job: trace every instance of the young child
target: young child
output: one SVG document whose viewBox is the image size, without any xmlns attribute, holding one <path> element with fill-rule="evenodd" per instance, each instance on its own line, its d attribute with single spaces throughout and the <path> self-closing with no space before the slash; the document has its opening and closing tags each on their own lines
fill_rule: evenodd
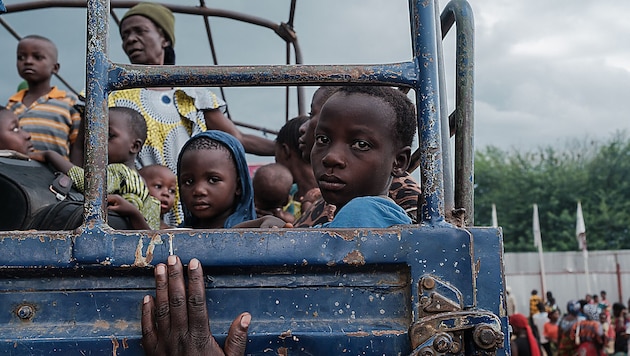
<svg viewBox="0 0 630 356">
<path fill-rule="evenodd" d="M 10 98 L 6 107 L 17 115 L 22 128 L 30 133 L 35 150 L 39 151 L 52 150 L 69 159 L 78 134 L 81 118 L 79 112 L 74 108 L 77 98 L 51 85 L 51 76 L 59 71 L 60 66 L 57 60 L 57 49 L 53 42 L 43 36 L 31 35 L 25 37 L 18 43 L 17 52 L 17 67 L 19 75 L 28 83 L 27 88 L 19 91 Z"/>
<path fill-rule="evenodd" d="M 174 204 L 177 187 L 177 179 L 175 175 L 168 167 L 156 164 L 152 165 L 146 166 L 139 170 L 139 173 L 144 179 L 151 195 L 160 201 L 160 229 L 168 229 L 172 227 L 164 221 L 164 215 L 171 210 Z"/>
<path fill-rule="evenodd" d="M 29 133 L 20 128 L 17 116 L 14 113 L 3 106 L 0 106 L 0 149 L 5 150 L 11 150 L 26 155 L 33 151 L 33 145 L 31 141 L 31 137 Z"/>
<path fill-rule="evenodd" d="M 306 193 L 302 199 L 302 214 L 295 223 L 295 227 L 309 227 L 321 225 L 331 221 L 334 217 L 337 211 L 337 206 L 324 200 L 318 187 Z M 313 95 L 311 106 L 311 119 L 300 127 L 300 131 L 299 146 L 305 159 L 307 158 L 311 163 L 311 154 L 314 144 L 315 136 L 314 131 L 319 121 L 321 111 L 325 102 L 342 87 L 320 87 Z M 406 171 L 400 176 L 393 177 L 392 182 L 389 188 L 389 197 L 391 198 L 406 211 L 408 216 L 415 222 L 417 214 L 418 202 L 421 191 L 419 184 Z"/>
<path fill-rule="evenodd" d="M 242 222 L 256 219 L 253 195 L 253 188 L 247 165 L 243 146 L 235 137 L 222 131 L 208 130 L 194 136 L 185 143 L 179 155 L 177 165 L 177 180 L 184 213 L 184 227 L 199 228 L 230 228 Z"/>
<path fill-rule="evenodd" d="M 160 202 L 149 194 L 149 191 L 144 181 L 135 169 L 134 163 L 137 154 L 141 148 L 146 137 L 147 131 L 146 124 L 143 117 L 136 111 L 128 108 L 118 107 L 111 107 L 109 111 L 109 131 L 107 177 L 108 209 L 128 217 L 133 229 L 160 229 Z M 84 191 L 84 169 L 74 165 L 57 152 L 53 151 L 34 152 L 31 157 L 37 160 L 51 164 L 54 168 L 66 174 L 71 178 L 76 189 L 82 192 Z"/>
<path fill-rule="evenodd" d="M 308 192 L 315 189 L 319 195 L 319 190 L 310 164 L 310 160 L 304 160 L 300 148 L 299 138 L 301 126 L 310 120 L 308 116 L 298 116 L 286 122 L 279 131 L 275 141 L 275 161 L 280 164 L 288 168 L 292 175 L 294 184 L 291 191 L 291 197 L 289 203 L 283 210 L 293 215 L 295 219 L 299 219 L 303 210 L 309 207 L 309 202 L 305 197 Z"/>
<path fill-rule="evenodd" d="M 347 86 L 337 90 L 323 105 L 315 131 L 315 143 L 311 152 L 311 164 L 322 195 L 325 201 L 338 207 L 333 221 L 323 224 L 324 227 L 387 227 L 398 224 L 408 224 L 412 222 L 403 209 L 387 196 L 393 177 L 403 177 L 410 161 L 411 146 L 416 130 L 416 120 L 414 107 L 410 100 L 398 90 L 388 87 L 358 86 Z"/>
<path fill-rule="evenodd" d="M 273 215 L 289 223 L 293 223 L 295 218 L 292 214 L 282 209 L 289 203 L 291 190 L 293 185 L 293 177 L 289 169 L 282 165 L 277 163 L 272 163 L 260 167 L 256 171 L 253 178 L 254 199 L 257 216 Z"/>
</svg>

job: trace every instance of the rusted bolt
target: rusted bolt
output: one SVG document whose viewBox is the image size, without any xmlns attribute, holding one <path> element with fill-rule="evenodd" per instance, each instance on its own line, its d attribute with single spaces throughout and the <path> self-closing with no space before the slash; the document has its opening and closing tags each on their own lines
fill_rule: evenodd
<svg viewBox="0 0 630 356">
<path fill-rule="evenodd" d="M 34 315 L 34 311 L 32 306 L 28 305 L 22 305 L 17 309 L 16 314 L 20 319 L 25 320 L 31 320 Z"/>
<path fill-rule="evenodd" d="M 422 280 L 422 285 L 424 289 L 433 289 L 435 286 L 435 281 L 433 278 L 429 277 L 423 277 Z"/>
<path fill-rule="evenodd" d="M 455 354 L 461 353 L 462 347 L 461 343 L 457 341 L 453 341 L 451 345 L 450 352 L 450 353 Z"/>
<path fill-rule="evenodd" d="M 439 333 L 435 338 L 433 344 L 433 348 L 439 353 L 444 353 L 448 352 L 451 348 L 452 343 L 452 339 L 450 335 L 446 333 Z"/>
<path fill-rule="evenodd" d="M 420 350 L 419 355 L 420 356 L 434 356 L 435 353 L 431 347 L 424 347 L 424 348 Z"/>
<path fill-rule="evenodd" d="M 498 341 L 500 337 L 490 326 L 484 325 L 480 325 L 476 327 L 473 335 L 473 339 L 478 346 L 483 349 L 490 349 L 496 347 Z"/>
</svg>

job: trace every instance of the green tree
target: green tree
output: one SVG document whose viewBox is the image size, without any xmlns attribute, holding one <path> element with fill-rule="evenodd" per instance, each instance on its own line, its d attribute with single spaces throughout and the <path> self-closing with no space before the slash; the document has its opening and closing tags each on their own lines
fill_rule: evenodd
<svg viewBox="0 0 630 356">
<path fill-rule="evenodd" d="M 604 144 L 586 141 L 573 141 L 561 150 L 550 147 L 543 147 L 531 152 L 505 151 L 491 146 L 475 153 L 475 221 L 478 226 L 491 225 L 491 205 L 496 203 L 499 225 L 503 227 L 505 250 L 511 252 L 534 251 L 532 225 L 532 205 L 538 204 L 543 244 L 545 251 L 565 251 L 578 249 L 575 237 L 576 207 L 578 201 L 582 201 L 589 250 L 630 248 L 630 237 L 628 233 L 630 220 L 630 141 L 625 133 L 618 133 Z"/>
</svg>

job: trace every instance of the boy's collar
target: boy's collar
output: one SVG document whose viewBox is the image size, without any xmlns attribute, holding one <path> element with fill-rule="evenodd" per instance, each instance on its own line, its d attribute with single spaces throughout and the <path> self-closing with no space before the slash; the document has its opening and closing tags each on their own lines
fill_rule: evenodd
<svg viewBox="0 0 630 356">
<path fill-rule="evenodd" d="M 46 94 L 46 98 L 49 99 L 58 99 L 66 97 L 66 92 L 63 90 L 58 89 L 56 86 L 53 86 L 51 90 Z M 26 93 L 28 89 L 24 89 L 19 91 L 13 95 L 9 98 L 9 101 L 12 101 L 21 102 L 26 94 Z"/>
</svg>

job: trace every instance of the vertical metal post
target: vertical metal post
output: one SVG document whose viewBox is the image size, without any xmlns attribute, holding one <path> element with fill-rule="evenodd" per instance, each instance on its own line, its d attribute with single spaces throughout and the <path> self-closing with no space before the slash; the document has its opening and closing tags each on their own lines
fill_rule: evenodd
<svg viewBox="0 0 630 356">
<path fill-rule="evenodd" d="M 419 219 L 422 223 L 435 224 L 444 221 L 444 190 L 442 156 L 442 148 L 440 116 L 441 109 L 439 97 L 440 93 L 438 69 L 438 49 L 436 32 L 435 1 L 410 0 L 411 18 L 412 42 L 414 57 L 418 72 L 418 81 L 415 87 L 418 114 L 419 144 L 421 152 L 420 160 L 422 192 L 423 196 Z"/>
<path fill-rule="evenodd" d="M 106 187 L 107 144 L 108 128 L 108 107 L 107 103 L 109 62 L 107 58 L 109 23 L 109 0 L 89 0 L 87 5 L 88 21 L 87 31 L 86 94 L 86 110 L 85 114 L 86 126 L 86 149 L 84 162 L 86 182 L 85 199 L 85 220 L 93 224 L 100 225 L 104 220 Z"/>
</svg>

